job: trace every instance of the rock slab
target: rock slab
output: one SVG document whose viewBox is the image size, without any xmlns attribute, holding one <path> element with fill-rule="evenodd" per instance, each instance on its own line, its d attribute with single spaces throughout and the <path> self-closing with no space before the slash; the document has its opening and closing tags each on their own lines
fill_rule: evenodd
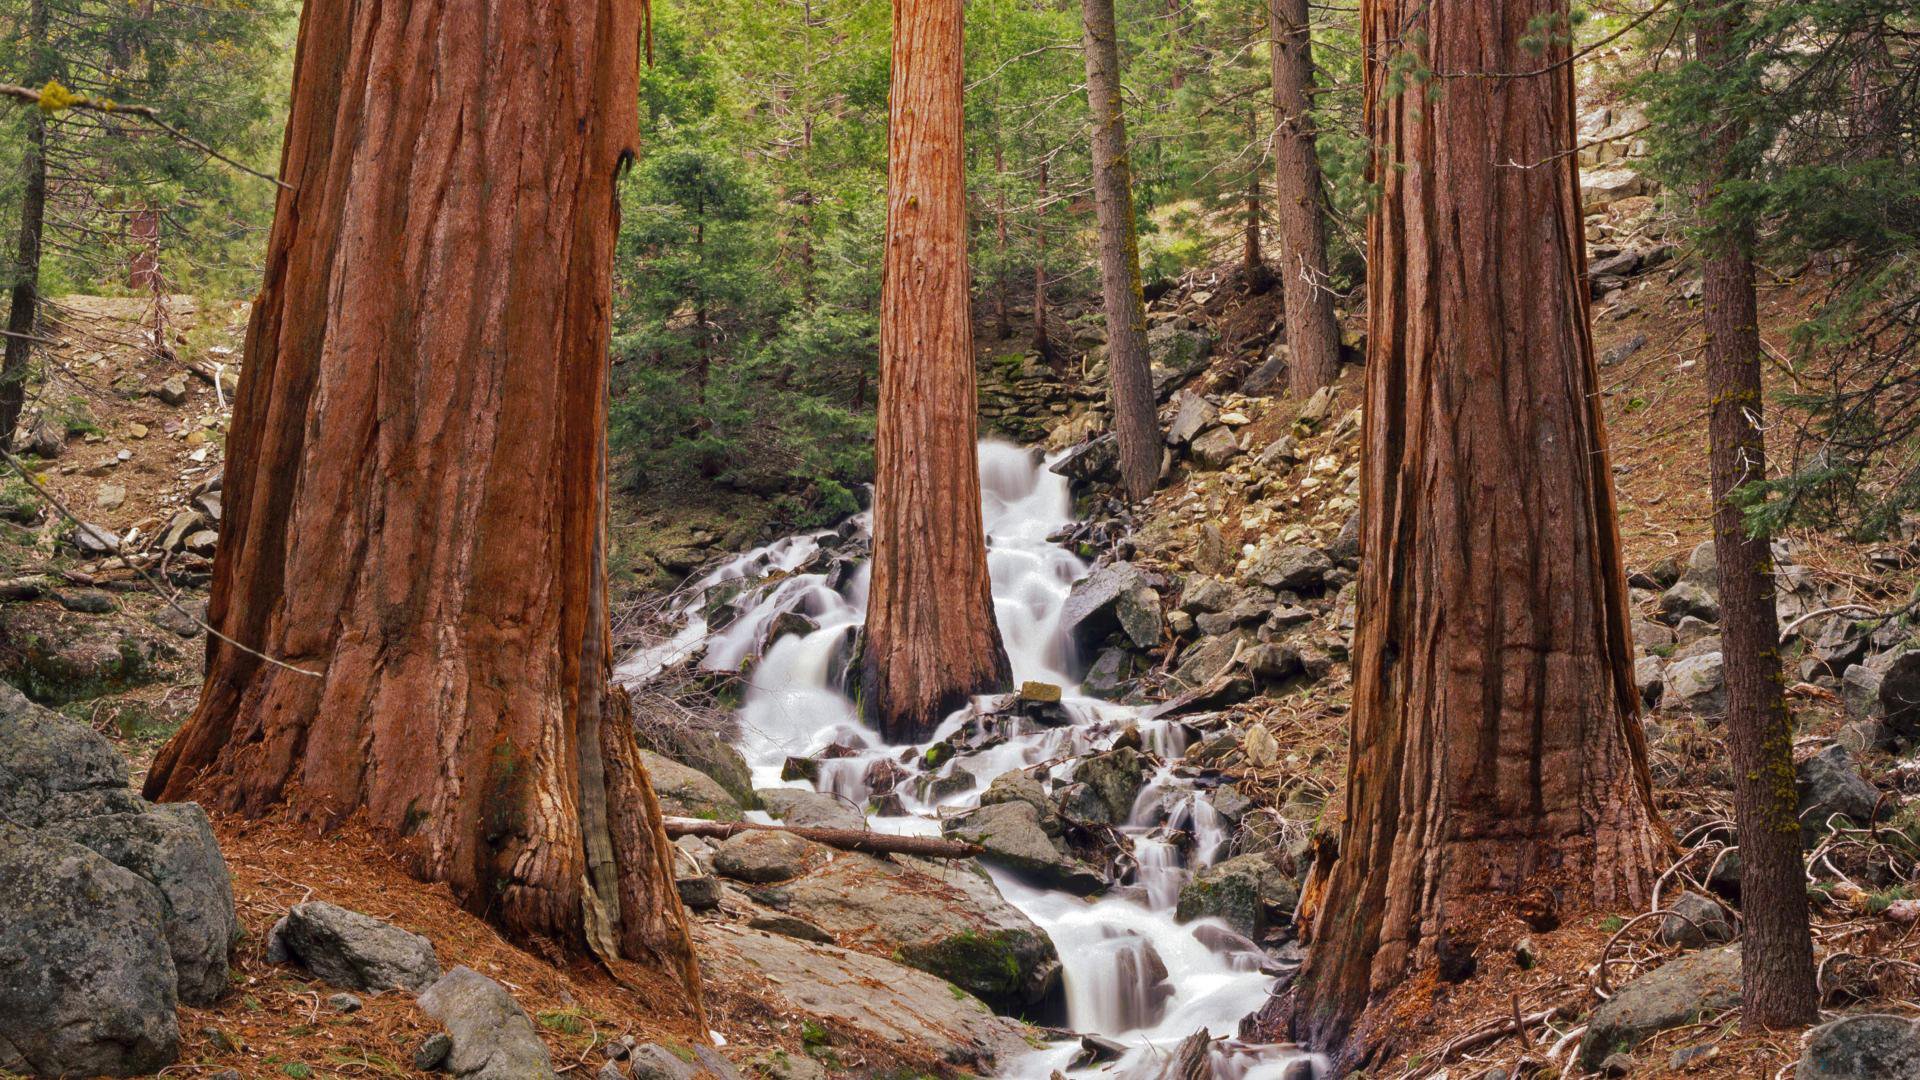
<svg viewBox="0 0 1920 1080">
<path fill-rule="evenodd" d="M 452 1044 L 443 1063 L 447 1071 L 458 1077 L 479 1080 L 557 1080 L 550 1057 L 523 1008 L 498 983 L 469 968 L 460 965 L 427 988 L 417 1000 L 420 1008 L 443 1025 Z"/>
</svg>

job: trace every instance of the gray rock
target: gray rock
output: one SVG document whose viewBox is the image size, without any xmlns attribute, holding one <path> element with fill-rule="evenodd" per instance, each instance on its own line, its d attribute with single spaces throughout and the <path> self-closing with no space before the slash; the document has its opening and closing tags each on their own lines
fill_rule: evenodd
<svg viewBox="0 0 1920 1080">
<path fill-rule="evenodd" d="M 1255 459 L 1258 466 L 1271 469 L 1293 464 L 1300 460 L 1296 441 L 1292 435 L 1281 435 L 1261 450 Z"/>
<path fill-rule="evenodd" d="M 1083 682 L 1083 690 L 1090 695 L 1108 701 L 1118 701 L 1134 688 L 1132 657 L 1126 650 L 1116 647 L 1102 650 L 1090 668 Z"/>
<path fill-rule="evenodd" d="M 1717 624 L 1721 616 L 1719 601 L 1712 590 L 1700 582 L 1684 578 L 1661 594 L 1658 611 L 1671 623 L 1676 623 L 1689 616 Z"/>
<path fill-rule="evenodd" d="M 1121 598 L 1142 589 L 1151 590 L 1151 583 L 1143 572 L 1129 562 L 1117 562 L 1098 567 L 1085 577 L 1073 584 L 1061 612 L 1061 629 L 1071 635 L 1083 654 L 1096 648 L 1110 635 L 1121 628 L 1119 609 Z"/>
<path fill-rule="evenodd" d="M 1685 711 L 1704 717 L 1724 717 L 1727 701 L 1722 657 L 1720 653 L 1711 653 L 1673 662 L 1666 667 L 1660 708 L 1670 711 Z"/>
<path fill-rule="evenodd" d="M 742 805 L 717 781 L 703 772 L 650 751 L 642 750 L 641 757 L 660 803 L 662 812 L 667 815 L 721 821 L 738 821 L 743 813 Z"/>
<path fill-rule="evenodd" d="M 1660 943 L 1685 949 L 1697 949 L 1730 941 L 1734 936 L 1733 928 L 1724 908 L 1716 901 L 1699 893 L 1687 892 L 1668 905 L 1674 913 L 1663 917 L 1656 935 Z"/>
<path fill-rule="evenodd" d="M 1133 645 L 1141 649 L 1151 649 L 1160 645 L 1165 624 L 1160 597 L 1156 591 L 1145 585 L 1123 592 L 1116 602 L 1115 613 L 1122 630 Z"/>
<path fill-rule="evenodd" d="M 713 910 L 720 905 L 723 895 L 723 887 L 719 878 L 709 875 L 677 878 L 675 884 L 682 903 L 689 909 L 697 912 Z"/>
<path fill-rule="evenodd" d="M 458 966 L 433 983 L 418 997 L 418 1006 L 444 1026 L 451 1043 L 443 1065 L 454 1076 L 479 1080 L 556 1080 L 549 1054 L 524 1010 L 498 983 L 464 966 Z"/>
<path fill-rule="evenodd" d="M 1236 932 L 1257 940 L 1270 924 L 1289 920 L 1299 897 L 1291 877 L 1281 871 L 1266 854 L 1250 854 L 1231 859 L 1199 871 L 1181 890 L 1176 915 L 1178 921 L 1185 922 L 1201 918 L 1220 918 Z"/>
<path fill-rule="evenodd" d="M 798 877 L 826 858 L 828 848 L 790 833 L 775 831 L 755 830 L 740 833 L 723 841 L 713 856 L 713 868 L 721 875 L 744 882 L 762 884 L 783 881 Z"/>
<path fill-rule="evenodd" d="M 1913 1080 L 1920 1077 L 1920 1021 L 1896 1015 L 1870 1014 L 1844 1017 L 1812 1029 L 1805 1037 L 1805 1049 L 1795 1072 L 1795 1080 Z"/>
<path fill-rule="evenodd" d="M 430 1035 L 413 1054 L 413 1066 L 421 1072 L 439 1071 L 445 1063 L 452 1049 L 452 1039 L 443 1032 Z"/>
<path fill-rule="evenodd" d="M 358 1012 L 363 1006 L 362 999 L 352 994 L 342 992 L 329 995 L 327 999 L 328 1006 L 338 1012 L 345 1013 Z"/>
<path fill-rule="evenodd" d="M 111 597 L 103 591 L 94 589 L 55 590 L 54 598 L 62 607 L 71 612 L 86 614 L 109 614 L 115 610 L 115 605 Z"/>
<path fill-rule="evenodd" d="M 1632 623 L 1632 637 L 1637 648 L 1643 650 L 1672 647 L 1677 643 L 1674 629 L 1659 623 L 1637 618 Z"/>
<path fill-rule="evenodd" d="M 1912 740 L 1920 736 L 1920 649 L 1891 656 L 1877 657 L 1867 663 L 1885 672 L 1879 687 L 1880 709 L 1889 727 L 1896 735 Z"/>
<path fill-rule="evenodd" d="M 1686 954 L 1619 988 L 1617 994 L 1594 1010 L 1580 1048 L 1580 1062 L 1585 1069 L 1596 1070 L 1611 1054 L 1631 1052 L 1640 1042 L 1661 1031 L 1695 1022 L 1739 1005 L 1741 999 L 1740 950 L 1736 944 Z"/>
<path fill-rule="evenodd" d="M 1682 639 L 1685 643 L 1678 646 L 1672 654 L 1672 660 L 1684 660 L 1706 655 L 1724 653 L 1721 635 L 1709 633 L 1701 636 L 1689 638 L 1683 634 Z"/>
<path fill-rule="evenodd" d="M 941 828 L 947 836 L 978 844 L 985 848 L 982 860 L 1003 867 L 1036 884 L 1086 895 L 1104 888 L 1107 880 L 1096 870 L 1072 856 L 1042 827 L 1039 813 L 1026 801 L 1013 801 L 981 806 L 966 814 L 945 819 Z"/>
<path fill-rule="evenodd" d="M 91 556 L 111 554 L 118 550 L 120 541 L 118 536 L 102 526 L 87 523 L 75 528 L 68 536 L 68 542 L 83 554 Z"/>
<path fill-rule="evenodd" d="M 1331 560 L 1320 550 L 1300 544 L 1270 544 L 1261 546 L 1253 555 L 1247 574 L 1250 579 L 1270 588 L 1298 592 L 1315 592 L 1322 586 L 1328 572 L 1333 569 Z"/>
<path fill-rule="evenodd" d="M 1232 429 L 1224 427 L 1214 427 L 1193 440 L 1189 451 L 1195 461 L 1209 469 L 1217 470 L 1223 468 L 1243 452 L 1236 435 Z"/>
<path fill-rule="evenodd" d="M 1190 613 L 1217 613 L 1226 611 L 1239 602 L 1241 592 L 1215 578 L 1201 574 L 1187 575 L 1182 587 L 1180 609 Z"/>
<path fill-rule="evenodd" d="M 1681 570 L 1681 580 L 1694 581 L 1716 591 L 1718 582 L 1715 546 L 1711 539 L 1699 543 L 1690 551 L 1685 565 Z"/>
<path fill-rule="evenodd" d="M 1843 815 L 1854 824 L 1863 826 L 1871 822 L 1877 806 L 1881 805 L 1879 791 L 1860 777 L 1846 748 L 1836 744 L 1805 760 L 1796 767 L 1797 788 L 1799 796 L 1799 816 L 1805 836 L 1810 840 L 1824 833 L 1829 819 L 1836 814 Z"/>
<path fill-rule="evenodd" d="M 980 807 L 1016 802 L 1023 803 L 1033 808 L 1037 818 L 1048 836 L 1057 836 L 1063 827 L 1043 787 L 1038 780 L 1023 770 L 1011 770 L 994 779 L 979 800 Z"/>
<path fill-rule="evenodd" d="M 417 991 L 434 983 L 442 974 L 432 945 L 427 939 L 376 918 L 322 901 L 312 901 L 296 905 L 271 929 L 270 947 L 332 986 L 369 993 L 398 988 Z"/>
<path fill-rule="evenodd" d="M 990 1071 L 995 1062 L 1028 1051 L 1021 1024 L 995 1014 L 977 999 L 940 978 L 870 954 L 772 935 L 714 921 L 695 925 L 695 945 L 703 967 L 723 978 L 748 979 L 767 990 L 783 1016 L 813 1020 L 830 1042 L 871 1043 L 924 1054 L 980 1072 Z"/>
<path fill-rule="evenodd" d="M 1061 967 L 1055 947 L 1043 930 L 1005 901 L 990 879 L 969 865 L 940 866 L 906 858 L 883 860 L 857 853 L 839 855 L 830 864 L 784 887 L 789 912 L 824 931 L 833 943 L 882 956 L 948 980 L 1000 1011 L 1019 1012 L 1038 1006 L 1057 990 Z"/>
<path fill-rule="evenodd" d="M 647 1043 L 635 1047 L 628 1062 L 633 1080 L 738 1080 L 738 1074 L 719 1054 L 708 1047 L 700 1046 L 682 1049 L 694 1059 L 690 1061 L 674 1051 L 658 1043 Z"/>
<path fill-rule="evenodd" d="M 683 729 L 673 725 L 660 725 L 647 730 L 639 739 L 641 748 L 696 770 L 714 780 L 743 809 L 757 808 L 752 770 L 738 750 L 725 739 L 713 732 Z"/>
<path fill-rule="evenodd" d="M 1178 447 L 1186 445 L 1202 432 L 1215 423 L 1219 414 L 1217 407 L 1197 393 L 1183 391 L 1178 396 L 1178 409 L 1166 436 L 1167 444 Z"/>
<path fill-rule="evenodd" d="M 1067 477 L 1073 484 L 1076 493 L 1095 483 L 1114 483 L 1119 481 L 1117 436 L 1110 433 L 1098 436 L 1073 448 L 1051 467 L 1051 471 Z"/>
<path fill-rule="evenodd" d="M 1885 674 L 1863 664 L 1855 664 L 1846 668 L 1841 677 L 1840 693 L 1846 715 L 1857 720 L 1876 720 L 1885 715 L 1880 695 Z"/>
<path fill-rule="evenodd" d="M 151 884 L 84 847 L 53 835 L 0 820 L 0 1069 L 47 1076 L 146 1074 L 173 1063 L 179 1051 L 176 978 L 163 926 L 163 900 Z"/>
<path fill-rule="evenodd" d="M 1227 671 L 1242 643 L 1247 640 L 1243 634 L 1224 634 L 1203 639 L 1182 652 L 1174 678 L 1189 688 L 1201 687 Z"/>
<path fill-rule="evenodd" d="M 178 406 L 186 401 L 188 389 L 185 377 L 177 373 L 164 379 L 152 393 L 158 399 L 169 405 Z"/>
<path fill-rule="evenodd" d="M 834 935 L 812 922 L 800 917 L 780 912 L 758 913 L 750 917 L 747 924 L 750 928 L 808 941 L 826 944 L 839 944 Z"/>
<path fill-rule="evenodd" d="M 1145 760 L 1139 752 L 1130 748 L 1122 748 L 1080 759 L 1072 775 L 1074 781 L 1086 785 L 1104 813 L 1095 820 L 1111 824 L 1124 824 L 1129 820 L 1134 804 L 1145 778 Z"/>
<path fill-rule="evenodd" d="M 176 974 L 178 998 L 189 1005 L 209 1005 L 228 988 L 228 955 L 240 937 L 229 874 L 206 815 L 197 804 L 143 805 L 137 812 L 102 814 L 76 818 L 60 826 L 67 836 L 154 885 L 163 900 L 164 928 Z"/>
<path fill-rule="evenodd" d="M 1655 704 L 1661 699 L 1665 684 L 1665 661 L 1656 656 L 1643 656 L 1635 660 L 1634 671 L 1634 680 L 1642 701 L 1649 705 Z"/>
<path fill-rule="evenodd" d="M 866 818 L 858 808 L 830 794 L 798 788 L 765 788 L 756 790 L 756 795 L 768 813 L 789 826 L 806 827 L 862 829 L 866 827 Z"/>
<path fill-rule="evenodd" d="M 783 1050 L 776 1049 L 758 1055 L 748 1060 L 747 1065 L 765 1080 L 831 1080 L 831 1075 L 823 1065 L 809 1057 L 787 1053 Z"/>
</svg>

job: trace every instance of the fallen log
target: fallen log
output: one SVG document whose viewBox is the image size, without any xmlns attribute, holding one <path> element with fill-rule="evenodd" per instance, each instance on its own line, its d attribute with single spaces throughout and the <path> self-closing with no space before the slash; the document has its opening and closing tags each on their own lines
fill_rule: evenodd
<svg viewBox="0 0 1920 1080">
<path fill-rule="evenodd" d="M 809 827 L 790 827 L 749 822 L 724 822 L 666 816 L 664 823 L 668 837 L 693 836 L 723 839 L 749 831 L 786 832 L 798 837 L 844 850 L 873 854 L 901 854 L 932 858 L 951 859 L 976 857 L 985 851 L 980 845 L 930 836 L 902 835 L 854 829 Z"/>
</svg>

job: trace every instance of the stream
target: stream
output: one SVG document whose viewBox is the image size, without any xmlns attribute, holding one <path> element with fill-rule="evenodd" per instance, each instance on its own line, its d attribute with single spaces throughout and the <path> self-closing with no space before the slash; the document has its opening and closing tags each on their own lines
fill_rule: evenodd
<svg viewBox="0 0 1920 1080">
<path fill-rule="evenodd" d="M 986 868 L 1006 900 L 1049 934 L 1062 960 L 1067 1029 L 1105 1037 L 1129 1048 L 1120 1062 L 1069 1070 L 1081 1044 L 1075 1038 L 1002 1063 L 1001 1076 L 1044 1079 L 1056 1070 L 1077 1077 L 1156 1078 L 1176 1044 L 1202 1027 L 1220 1036 L 1265 1002 L 1273 982 L 1261 954 L 1235 950 L 1217 920 L 1176 923 L 1175 902 L 1188 875 L 1225 855 L 1231 829 L 1209 800 L 1163 765 L 1142 787 L 1129 821 L 1119 828 L 1134 852 L 1132 885 L 1092 899 L 1031 885 L 996 867 Z M 687 586 L 675 614 L 681 625 L 672 638 L 630 655 L 618 669 L 621 678 L 640 682 L 704 645 L 703 668 L 735 670 L 784 612 L 805 614 L 818 628 L 779 637 L 753 667 L 739 710 L 738 747 L 754 771 L 756 787 L 808 786 L 780 779 L 784 762 L 837 744 L 862 748 L 856 755 L 822 761 L 816 786 L 866 806 L 868 767 L 879 759 L 899 759 L 902 748 L 885 744 L 834 680 L 865 610 L 868 580 L 866 563 L 834 573 L 790 573 L 717 632 L 709 632 L 700 597 L 710 588 L 804 566 L 822 549 L 867 532 L 865 513 L 840 528 L 788 537 L 727 560 Z M 1079 757 L 1105 749 L 1131 721 L 1147 749 L 1170 763 L 1186 750 L 1186 731 L 1177 721 L 1137 719 L 1138 710 L 1088 697 L 1079 689 L 1084 667 L 1059 624 L 1070 589 L 1091 567 L 1048 537 L 1074 522 L 1068 485 L 1033 451 L 991 440 L 979 445 L 982 502 L 996 615 L 1017 684 L 1030 680 L 1059 685 L 1072 723 L 1029 731 L 953 760 L 986 782 L 1006 772 L 1049 761 L 1054 780 L 1065 780 Z M 1211 1076 L 1241 1080 L 1294 1080 L 1319 1074 L 1320 1063 L 1291 1047 L 1242 1044 L 1229 1039 L 1212 1044 Z M 914 784 L 901 784 L 896 814 L 869 818 L 874 830 L 939 835 L 939 815 L 976 804 L 980 789 L 928 800 Z M 928 746 L 961 729 L 972 710 L 963 708 L 947 719 Z"/>
</svg>

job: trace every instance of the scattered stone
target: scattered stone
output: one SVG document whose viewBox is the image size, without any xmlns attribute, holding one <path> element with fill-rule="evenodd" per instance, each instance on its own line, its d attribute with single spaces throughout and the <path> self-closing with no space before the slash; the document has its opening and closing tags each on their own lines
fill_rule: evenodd
<svg viewBox="0 0 1920 1080">
<path fill-rule="evenodd" d="M 1072 586 L 1061 612 L 1061 628 L 1072 636 L 1076 646 L 1087 652 L 1094 650 L 1110 635 L 1121 628 L 1119 609 L 1121 598 L 1140 589 L 1151 591 L 1151 584 L 1143 572 L 1129 562 L 1117 562 L 1100 566 Z"/>
<path fill-rule="evenodd" d="M 1870 824 L 1881 801 L 1879 791 L 1860 777 L 1846 748 L 1836 744 L 1801 762 L 1796 769 L 1799 798 L 1799 815 L 1804 835 L 1809 842 L 1828 831 L 1828 820 L 1836 814 L 1842 815 L 1855 825 L 1864 826 Z"/>
<path fill-rule="evenodd" d="M 1270 588 L 1298 592 L 1311 592 L 1319 590 L 1333 566 L 1327 555 L 1317 549 L 1298 544 L 1268 544 L 1261 547 L 1252 557 L 1247 574 L 1250 579 Z"/>
<path fill-rule="evenodd" d="M 97 509 L 110 511 L 117 509 L 125 503 L 127 496 L 127 490 L 124 486 L 116 484 L 103 484 L 97 489 L 94 504 Z"/>
<path fill-rule="evenodd" d="M 1806 1046 L 1795 1073 L 1796 1080 L 1910 1080 L 1920 1076 L 1920 1022 L 1908 1017 L 1879 1014 L 1847 1016 L 1810 1030 L 1805 1037 Z"/>
<path fill-rule="evenodd" d="M 1855 664 L 1846 668 L 1841 677 L 1840 695 L 1846 715 L 1857 720 L 1877 720 L 1885 715 L 1881 699 L 1881 689 L 1885 677 L 1883 673 L 1863 664 Z"/>
<path fill-rule="evenodd" d="M 1192 441 L 1190 451 L 1195 461 L 1209 469 L 1220 470 L 1243 452 L 1237 437 L 1232 429 L 1223 426 L 1214 428 L 1204 433 Z"/>
<path fill-rule="evenodd" d="M 1614 1053 L 1631 1052 L 1643 1040 L 1661 1031 L 1704 1019 L 1739 1005 L 1741 999 L 1740 946 L 1730 945 L 1685 954 L 1619 988 L 1617 994 L 1594 1010 L 1580 1048 L 1581 1067 L 1595 1071 Z"/>
<path fill-rule="evenodd" d="M 152 393 L 154 397 L 171 406 L 178 406 L 185 403 L 188 391 L 186 379 L 182 374 L 174 374 L 162 381 Z"/>
<path fill-rule="evenodd" d="M 1219 410 L 1201 395 L 1188 391 L 1182 391 L 1178 396 L 1178 409 L 1166 437 L 1167 444 L 1178 447 L 1186 445 L 1202 432 L 1216 423 Z"/>
<path fill-rule="evenodd" d="M 1716 652 L 1676 661 L 1667 666 L 1664 673 L 1661 709 L 1671 711 L 1682 711 L 1709 718 L 1724 716 L 1727 702 L 1722 655 Z"/>
<path fill-rule="evenodd" d="M 206 616 L 206 601 L 183 598 L 162 606 L 148 619 L 152 624 L 184 638 L 197 637 L 205 632 L 202 625 Z"/>
<path fill-rule="evenodd" d="M 723 894 L 723 887 L 719 878 L 711 875 L 677 878 L 675 884 L 682 903 L 689 909 L 695 911 L 709 911 L 719 907 Z"/>
<path fill-rule="evenodd" d="M 1670 905 L 1672 913 L 1662 918 L 1657 934 L 1660 943 L 1685 949 L 1697 949 L 1734 940 L 1734 931 L 1725 911 L 1718 902 L 1698 893 L 1686 892 Z"/>
<path fill-rule="evenodd" d="M 416 1070 L 425 1072 L 438 1071 L 445 1063 L 452 1049 L 452 1039 L 443 1032 L 430 1035 L 413 1054 L 413 1064 Z"/>
<path fill-rule="evenodd" d="M 321 900 L 295 905 L 270 931 L 268 951 L 270 961 L 298 963 L 326 983 L 349 990 L 373 992 L 396 988 L 417 991 L 433 983 L 442 974 L 432 945 L 427 939 L 378 919 Z"/>
<path fill-rule="evenodd" d="M 1659 702 L 1664 692 L 1666 662 L 1656 656 L 1642 656 L 1635 660 L 1634 673 L 1635 685 L 1643 702 L 1650 706 Z"/>
<path fill-rule="evenodd" d="M 1676 623 L 1685 617 L 1690 616 L 1712 623 L 1719 623 L 1721 611 L 1718 599 L 1708 587 L 1700 582 L 1684 578 L 1662 593 L 1659 602 L 1659 612 L 1670 623 Z"/>
<path fill-rule="evenodd" d="M 1083 758 L 1076 766 L 1072 775 L 1075 782 L 1086 785 L 1104 813 L 1095 820 L 1110 824 L 1123 824 L 1128 821 L 1145 777 L 1145 763 L 1143 755 L 1134 750 L 1123 748 Z"/>
<path fill-rule="evenodd" d="M 67 537 L 69 543 L 83 554 L 94 556 L 110 554 L 117 552 L 120 544 L 120 537 L 101 526 L 86 522 L 72 530 Z"/>
<path fill-rule="evenodd" d="M 353 1013 L 359 1011 L 363 1004 L 360 998 L 350 993 L 341 992 L 329 995 L 326 1001 L 328 1006 L 338 1012 L 345 1013 Z"/>
<path fill-rule="evenodd" d="M 428 986 L 418 999 L 418 1007 L 444 1025 L 450 1044 L 443 1065 L 454 1076 L 479 1080 L 557 1080 L 550 1057 L 526 1013 L 497 982 L 461 965 Z"/>
<path fill-rule="evenodd" d="M 1870 665 L 1885 668 L 1879 688 L 1880 711 L 1894 734 L 1911 740 L 1920 737 L 1920 649 L 1883 660 L 1868 661 Z"/>
<path fill-rule="evenodd" d="M 115 611 L 115 605 L 110 595 L 101 590 L 89 589 L 69 589 L 54 592 L 54 599 L 66 610 L 78 613 L 93 614 L 107 614 Z"/>
</svg>

